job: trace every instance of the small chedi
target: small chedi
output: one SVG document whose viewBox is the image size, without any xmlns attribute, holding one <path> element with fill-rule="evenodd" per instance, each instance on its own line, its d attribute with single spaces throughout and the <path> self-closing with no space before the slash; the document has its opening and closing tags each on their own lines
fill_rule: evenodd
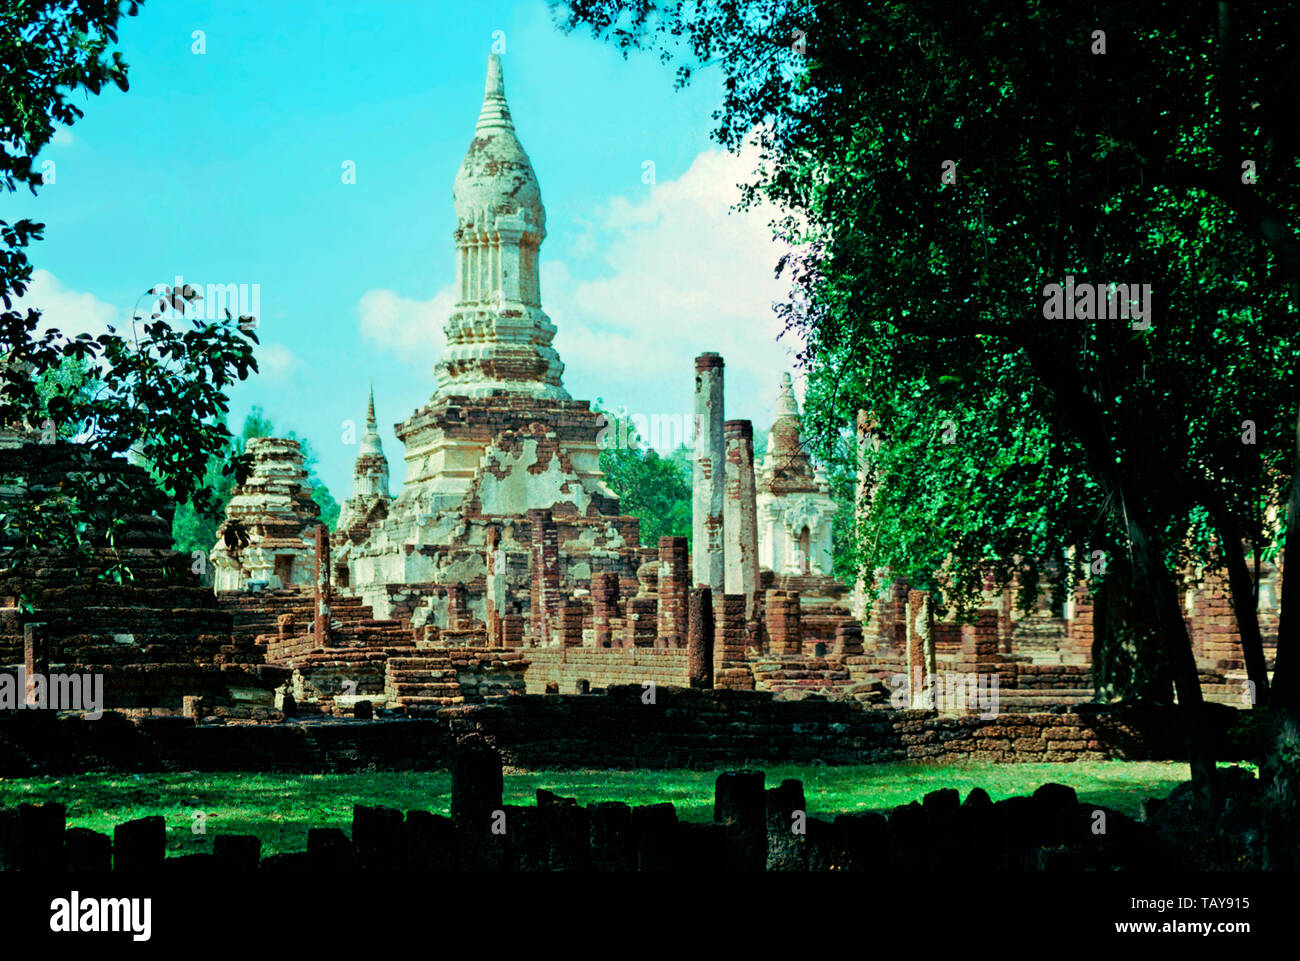
<svg viewBox="0 0 1300 961">
<path fill-rule="evenodd" d="M 251 476 L 235 488 L 227 509 L 227 520 L 218 533 L 220 538 L 210 553 L 216 591 L 242 590 L 249 583 L 272 589 L 312 587 L 314 580 L 314 529 L 319 525 L 320 508 L 312 499 L 299 442 L 281 438 L 255 438 L 248 441 L 245 452 L 252 458 Z M 246 546 L 225 534 L 236 523 L 248 536 Z"/>
<path fill-rule="evenodd" d="M 822 470 L 814 470 L 801 429 L 802 424 L 797 401 L 794 396 L 790 375 L 783 376 L 765 457 L 758 472 L 759 556 L 761 565 L 779 575 L 832 575 L 832 522 L 838 506 L 829 494 L 829 485 Z"/>
</svg>

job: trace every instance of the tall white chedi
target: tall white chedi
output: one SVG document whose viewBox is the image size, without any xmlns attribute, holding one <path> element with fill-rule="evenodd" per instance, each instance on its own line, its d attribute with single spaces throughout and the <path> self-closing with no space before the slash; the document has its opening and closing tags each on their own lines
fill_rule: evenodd
<svg viewBox="0 0 1300 961">
<path fill-rule="evenodd" d="M 552 345 L 556 329 L 541 307 L 539 276 L 539 248 L 546 235 L 546 217 L 535 172 L 517 136 L 506 101 L 500 58 L 495 54 L 489 55 L 485 95 L 472 142 L 455 178 L 454 191 L 458 277 L 458 294 L 455 308 L 445 324 L 446 348 L 435 370 L 438 386 L 433 401 L 452 396 L 483 398 L 501 394 L 520 395 L 541 399 L 570 400 L 561 382 L 564 367 Z"/>
</svg>

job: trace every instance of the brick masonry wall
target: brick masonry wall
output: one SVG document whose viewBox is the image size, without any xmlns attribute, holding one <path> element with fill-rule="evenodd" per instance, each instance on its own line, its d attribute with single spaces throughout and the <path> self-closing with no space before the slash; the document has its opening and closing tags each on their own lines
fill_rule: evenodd
<svg viewBox="0 0 1300 961">
<path fill-rule="evenodd" d="M 578 680 L 588 680 L 592 689 L 605 688 L 617 685 L 637 685 L 652 682 L 659 686 L 688 687 L 688 650 L 680 648 L 643 648 L 606 649 L 582 648 L 560 649 L 556 648 L 528 649 L 524 653 L 529 664 L 525 674 L 527 694 L 544 694 L 548 683 L 557 683 L 561 694 L 574 694 Z"/>
<path fill-rule="evenodd" d="M 0 777 L 96 770 L 261 770 L 341 772 L 370 769 L 443 769 L 455 737 L 481 732 L 511 765 L 526 768 L 711 768 L 742 764 L 803 763 L 855 764 L 912 761 L 935 763 L 976 760 L 1014 762 L 1120 759 L 1182 759 L 1186 751 L 1176 710 L 1155 708 L 1068 713 L 1003 715 L 987 720 L 973 716 L 939 717 L 924 712 L 868 710 L 855 703 L 819 700 L 775 701 L 766 693 L 657 688 L 650 704 L 639 685 L 588 696 L 526 695 L 442 711 L 434 717 L 291 722 L 266 724 L 196 725 L 185 717 L 128 718 L 110 714 L 96 721 L 41 712 L 8 712 L 0 717 Z M 1218 706 L 1206 715 L 1218 733 L 1217 756 L 1228 761 L 1248 757 L 1249 745 L 1231 741 L 1223 732 L 1236 723 L 1237 711 Z M 672 657 L 673 651 L 637 651 L 643 656 Z"/>
</svg>

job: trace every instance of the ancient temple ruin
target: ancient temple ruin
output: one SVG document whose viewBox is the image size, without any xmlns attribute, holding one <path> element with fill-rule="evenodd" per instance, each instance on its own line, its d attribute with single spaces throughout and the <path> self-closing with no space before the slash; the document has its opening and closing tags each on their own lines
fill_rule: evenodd
<svg viewBox="0 0 1300 961">
<path fill-rule="evenodd" d="M 253 442 L 258 468 L 230 505 L 251 535 L 246 549 L 214 548 L 220 604 L 233 615 L 236 636 L 257 643 L 269 662 L 290 669 L 297 708 L 325 713 L 433 710 L 521 692 L 583 693 L 624 684 L 769 691 L 785 699 L 817 694 L 883 708 L 912 706 L 966 714 L 984 709 L 978 697 L 941 701 L 943 678 L 977 678 L 999 687 L 1001 711 L 1026 711 L 1091 699 L 1091 599 L 1082 590 L 1059 611 L 1047 605 L 1026 618 L 1012 608 L 1009 592 L 993 596 L 968 624 L 936 616 L 932 598 L 886 576 L 850 587 L 832 574 L 832 524 L 838 506 L 810 456 L 789 374 L 783 376 L 765 457 L 755 464 L 752 421 L 729 418 L 724 406 L 724 358 L 709 351 L 694 358 L 693 538 L 669 537 L 642 548 L 637 519 L 623 515 L 599 468 L 601 415 L 569 396 L 540 293 L 537 258 L 547 227 L 538 181 L 508 113 L 499 59 L 492 56 L 477 127 L 454 184 L 458 288 L 431 399 L 395 428 L 406 459 L 406 479 L 394 497 L 371 392 L 349 497 L 331 536 L 322 532 L 291 441 Z M 1188 603 L 1215 616 L 1195 619 L 1199 653 L 1224 681 L 1218 696 L 1230 699 L 1240 656 L 1221 632 L 1218 601 Z M 857 508 L 865 509 L 875 482 L 866 466 L 875 428 L 866 416 L 859 422 L 862 462 Z"/>
<path fill-rule="evenodd" d="M 362 598 L 378 617 L 405 617 L 415 625 L 448 626 L 449 591 L 464 590 L 463 609 L 483 624 L 512 613 L 488 605 L 488 544 L 491 537 L 501 591 L 491 594 L 497 604 L 529 592 L 529 558 L 533 548 L 531 512 L 542 512 L 555 526 L 557 591 L 588 585 L 592 575 L 604 571 L 629 579 L 635 576 L 638 521 L 619 513 L 618 501 L 601 477 L 597 436 L 602 423 L 587 401 L 573 401 L 561 382 L 564 366 L 552 344 L 556 329 L 541 306 L 538 250 L 546 235 L 546 215 L 536 174 L 517 136 L 506 99 L 500 59 L 489 57 L 485 95 L 471 142 L 454 182 L 458 291 L 454 309 L 445 324 L 446 348 L 435 369 L 437 388 L 428 402 L 395 428 L 405 449 L 406 475 L 401 492 L 389 502 L 377 435 L 369 428 L 357 466 L 358 490 L 348 503 L 333 561 L 339 588 Z"/>
</svg>

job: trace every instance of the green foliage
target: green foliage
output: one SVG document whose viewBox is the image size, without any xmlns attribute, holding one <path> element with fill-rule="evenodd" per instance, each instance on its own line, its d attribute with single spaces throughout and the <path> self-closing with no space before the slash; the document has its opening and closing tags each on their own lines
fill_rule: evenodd
<svg viewBox="0 0 1300 961">
<path fill-rule="evenodd" d="M 119 53 L 108 48 L 117 41 L 117 25 L 121 15 L 136 16 L 139 2 L 119 3 L 115 0 L 10 0 L 0 6 L 0 120 L 0 187 L 11 193 L 25 185 L 35 194 L 45 175 L 34 164 L 37 155 L 53 138 L 57 125 L 72 126 L 84 113 L 71 100 L 78 91 L 97 95 L 109 82 L 127 90 L 126 66 Z M 0 289 L 4 308 L 12 307 L 12 297 L 23 294 L 32 271 L 23 249 L 42 234 L 44 225 L 25 219 L 12 224 L 0 219 Z"/>
<path fill-rule="evenodd" d="M 206 554 L 216 543 L 218 530 L 224 518 L 224 512 L 233 493 L 234 479 L 220 471 L 223 459 L 237 459 L 243 455 L 248 441 L 260 437 L 280 436 L 298 441 L 304 457 L 304 467 L 308 474 L 308 482 L 312 487 L 312 498 L 321 508 L 321 520 L 332 532 L 342 509 L 314 469 L 318 461 L 309 441 L 290 430 L 277 436 L 273 421 L 260 406 L 254 406 L 246 416 L 240 433 L 231 437 L 229 448 L 223 456 L 210 460 L 206 481 L 213 493 L 212 508 L 202 512 L 191 502 L 178 505 L 173 520 L 173 545 L 175 550 L 187 552 L 201 551 Z"/>
<path fill-rule="evenodd" d="M 0 506 L 0 542 L 8 551 L 62 550 L 80 564 L 94 545 L 114 546 L 119 529 L 131 514 L 165 510 L 169 500 L 191 500 L 205 510 L 212 494 L 205 485 L 209 461 L 229 441 L 223 419 L 229 386 L 256 370 L 251 347 L 256 341 L 243 317 L 206 322 L 193 316 L 194 290 L 157 288 L 140 296 L 159 300 L 148 318 L 133 310 L 130 333 L 66 334 L 43 324 L 39 310 L 13 311 L 14 300 L 26 293 L 32 270 L 25 249 L 43 233 L 42 224 L 26 220 L 0 223 L 0 425 L 49 444 L 62 437 L 76 440 L 70 459 L 86 463 L 88 470 L 69 470 L 54 494 L 24 488 L 9 492 Z M 72 125 L 83 113 L 69 99 L 78 92 L 98 93 L 108 82 L 126 90 L 126 68 L 118 52 L 109 53 L 121 14 L 136 15 L 138 2 L 33 0 L 0 7 L 0 184 L 10 193 L 25 185 L 35 194 L 44 179 L 34 160 L 52 138 L 57 124 Z M 124 483 L 107 482 L 93 466 L 102 458 L 116 456 L 151 465 L 157 485 L 134 489 Z M 241 465 L 227 461 L 221 472 L 236 475 Z M 109 576 L 122 577 L 124 569 L 110 566 Z"/>
<path fill-rule="evenodd" d="M 795 251 L 779 263 L 799 294 L 777 309 L 805 339 L 810 382 L 805 421 L 842 492 L 859 465 L 852 425 L 860 408 L 873 413 L 882 444 L 870 457 L 876 492 L 863 525 L 837 524 L 840 574 L 889 569 L 960 607 L 976 603 L 986 576 L 1067 586 L 1079 572 L 1063 561 L 1067 549 L 1124 555 L 1138 529 L 1171 573 L 1190 561 L 1220 566 L 1219 543 L 1245 537 L 1258 553 L 1269 548 L 1292 467 L 1300 349 L 1294 339 L 1295 298 L 1300 289 L 1297 62 L 1286 46 L 1300 23 L 1288 3 L 1235 8 L 1228 35 L 1211 5 L 1105 3 L 1094 20 L 1106 29 L 1107 53 L 1094 55 L 1092 28 L 1065 6 L 991 2 L 760 2 L 656 7 L 614 0 L 566 3 L 566 29 L 586 28 L 624 50 L 654 49 L 679 64 L 683 83 L 699 65 L 718 65 L 726 76 L 715 138 L 732 149 L 754 134 L 762 159 L 744 203 L 771 202 L 782 210 L 776 232 Z M 1136 331 L 1126 320 L 1045 319 L 1043 290 L 1071 274 L 1084 283 L 1151 283 L 1156 309 L 1150 328 Z M 1247 419 L 1256 426 L 1256 444 L 1240 441 Z M 1255 164 L 1257 183 L 1242 177 L 1242 158 Z M 948 160 L 955 164 L 955 182 L 941 181 Z"/>
<path fill-rule="evenodd" d="M 640 438 L 631 423 L 613 414 L 603 412 L 609 426 L 606 436 L 609 443 L 600 453 L 600 466 L 607 484 L 619 497 L 622 512 L 640 519 L 640 539 L 643 546 L 656 546 L 661 536 L 691 537 L 692 519 L 691 484 L 689 466 L 683 467 L 685 444 L 666 459 L 653 449 L 640 446 Z M 627 447 L 619 447 L 613 439 L 625 436 L 628 441 Z"/>
</svg>

